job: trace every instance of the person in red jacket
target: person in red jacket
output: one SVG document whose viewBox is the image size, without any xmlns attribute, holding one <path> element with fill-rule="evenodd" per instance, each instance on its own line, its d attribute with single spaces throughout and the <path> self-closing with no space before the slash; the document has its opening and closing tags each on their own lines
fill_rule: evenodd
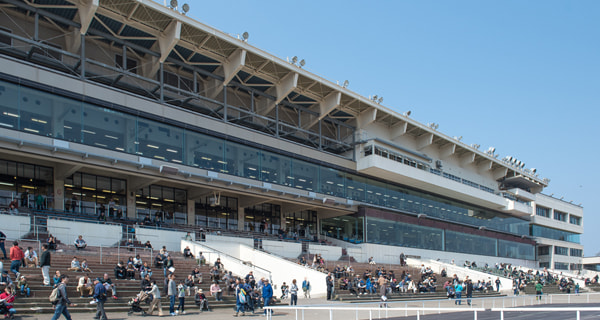
<svg viewBox="0 0 600 320">
<path fill-rule="evenodd" d="M 7 310 L 8 310 L 8 318 L 10 319 L 14 319 L 14 315 L 16 314 L 16 311 L 13 306 L 13 303 L 15 299 L 14 295 L 11 292 L 11 290 L 9 286 L 4 287 L 4 292 L 0 294 L 0 301 L 3 301 Z"/>
<path fill-rule="evenodd" d="M 10 271 L 14 273 L 16 277 L 16 279 L 19 279 L 20 275 L 19 269 L 24 258 L 24 254 L 22 250 L 18 245 L 18 241 L 14 241 L 16 242 L 13 242 L 13 247 L 11 247 L 10 252 L 10 256 L 11 262 Z"/>
</svg>

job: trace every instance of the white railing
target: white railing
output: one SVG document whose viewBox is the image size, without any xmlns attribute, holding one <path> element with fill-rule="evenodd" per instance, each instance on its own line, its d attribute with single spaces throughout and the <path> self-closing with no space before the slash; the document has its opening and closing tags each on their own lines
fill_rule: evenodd
<svg viewBox="0 0 600 320">
<path fill-rule="evenodd" d="M 500 312 L 500 320 L 504 320 L 504 313 L 507 312 L 534 312 L 532 313 L 539 312 L 574 312 L 576 316 L 576 320 L 580 320 L 581 318 L 580 316 L 581 312 L 596 312 L 600 311 L 600 307 L 571 307 L 573 308 L 565 307 L 549 307 L 547 308 L 494 308 L 490 310 L 493 312 Z"/>
<path fill-rule="evenodd" d="M 337 318 L 348 320 L 352 318 L 359 319 L 368 316 L 370 320 L 374 316 L 379 319 L 393 318 L 403 316 L 416 316 L 418 320 L 421 315 L 446 312 L 464 311 L 473 312 L 473 319 L 477 320 L 477 313 L 486 310 L 498 311 L 502 320 L 504 312 L 524 310 L 533 312 L 545 310 L 547 308 L 524 308 L 528 306 L 536 306 L 555 303 L 566 304 L 600 303 L 600 293 L 585 293 L 583 294 L 554 294 L 544 295 L 538 300 L 535 295 L 526 295 L 507 297 L 474 298 L 468 299 L 463 296 L 461 301 L 463 305 L 455 306 L 456 299 L 389 301 L 385 303 L 386 308 L 382 308 L 382 302 L 365 302 L 330 305 L 296 306 L 269 306 L 265 309 L 282 310 L 287 310 L 295 312 L 295 319 L 300 320 L 306 317 L 312 319 L 322 319 L 326 317 L 333 319 L 334 311 Z M 572 307 L 554 308 L 558 311 L 579 311 L 600 311 L 600 308 Z M 472 305 L 466 305 L 469 300 Z"/>
<path fill-rule="evenodd" d="M 360 307 L 356 306 L 340 307 L 312 306 L 284 307 L 272 306 L 266 306 L 267 319 L 272 319 L 272 313 L 268 310 L 286 310 L 295 309 L 295 320 L 305 320 L 305 310 L 313 311 L 328 311 L 329 319 L 333 320 L 333 315 L 334 311 L 339 312 L 344 312 L 343 319 L 350 319 L 351 313 L 355 319 L 358 320 L 368 314 L 368 319 L 372 320 L 374 316 L 378 319 L 403 316 L 416 315 L 417 320 L 428 311 L 431 313 L 440 313 L 444 311 L 455 312 L 473 312 L 473 319 L 477 320 L 477 313 L 485 311 L 485 308 L 421 308 L 411 307 L 407 308 L 389 307 Z M 324 319 L 324 314 L 315 317 L 314 312 L 307 316 L 310 319 Z"/>
</svg>

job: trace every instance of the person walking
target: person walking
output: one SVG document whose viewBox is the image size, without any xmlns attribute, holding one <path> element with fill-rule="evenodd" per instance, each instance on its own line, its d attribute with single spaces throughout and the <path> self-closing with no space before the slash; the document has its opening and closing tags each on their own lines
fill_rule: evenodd
<svg viewBox="0 0 600 320">
<path fill-rule="evenodd" d="M 302 284 L 302 289 L 304 294 L 304 298 L 310 298 L 310 294 L 311 286 L 310 281 L 309 281 L 306 276 Z"/>
<path fill-rule="evenodd" d="M 18 245 L 18 241 L 14 241 L 13 243 L 13 247 L 11 247 L 10 252 L 10 256 L 11 262 L 10 271 L 14 273 L 17 280 L 20 278 L 20 274 L 19 270 L 22 262 L 24 258 L 24 254 L 22 250 Z"/>
<path fill-rule="evenodd" d="M 94 282 L 94 293 L 93 297 L 96 301 L 96 309 L 97 307 L 96 316 L 95 315 L 94 319 L 104 320 L 108 320 L 104 309 L 104 305 L 107 299 L 106 290 L 106 289 L 100 280 L 101 279 L 95 279 Z"/>
<path fill-rule="evenodd" d="M 461 305 L 461 298 L 463 290 L 463 287 L 460 281 L 456 283 L 455 288 L 455 297 L 456 295 L 455 305 Z"/>
<path fill-rule="evenodd" d="M 42 247 L 42 251 L 40 263 L 40 266 L 42 270 L 43 280 L 43 285 L 46 286 L 50 286 L 50 278 L 49 271 L 51 264 L 51 255 L 50 253 L 48 244 L 43 244 Z"/>
<path fill-rule="evenodd" d="M 59 319 L 62 314 L 67 320 L 72 320 L 71 316 L 68 310 L 68 306 L 77 306 L 71 302 L 68 297 L 66 287 L 69 280 L 69 276 L 65 274 L 60 276 L 60 282 L 58 286 L 58 299 L 55 308 L 55 312 L 51 320 L 55 320 Z"/>
<path fill-rule="evenodd" d="M 148 293 L 152 295 L 153 299 L 150 304 L 149 309 L 149 314 L 152 315 L 155 308 L 159 309 L 158 310 L 158 315 L 159 317 L 163 316 L 160 291 L 157 284 L 155 280 L 152 280 L 151 290 Z"/>
<path fill-rule="evenodd" d="M 265 316 L 267 313 L 267 309 L 266 309 L 270 304 L 271 300 L 273 297 L 273 289 L 268 279 L 264 279 L 263 282 L 262 295 L 264 303 L 263 307 Z M 272 310 L 268 311 L 272 314 Z"/>
<path fill-rule="evenodd" d="M 290 289 L 290 305 L 297 305 L 298 295 L 298 288 L 297 284 L 296 279 L 293 279 L 289 291 Z"/>
</svg>

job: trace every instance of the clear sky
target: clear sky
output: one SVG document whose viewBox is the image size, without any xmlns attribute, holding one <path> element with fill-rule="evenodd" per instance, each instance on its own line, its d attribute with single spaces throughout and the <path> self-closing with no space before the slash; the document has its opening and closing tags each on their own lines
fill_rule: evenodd
<svg viewBox="0 0 600 320">
<path fill-rule="evenodd" d="M 358 1 L 348 0 L 318 1 L 242 0 L 188 1 L 191 9 L 188 16 L 230 34 L 250 33 L 249 44 L 281 58 L 296 56 L 307 61 L 305 69 L 334 82 L 348 80 L 350 89 L 364 96 L 377 95 L 384 97 L 383 105 L 399 112 L 412 111 L 411 117 L 425 124 L 432 122 L 439 124 L 439 131 L 450 136 L 463 136 L 463 143 L 480 144 L 483 151 L 493 145 L 500 158 L 510 155 L 526 163 L 526 168 L 536 168 L 540 176 L 552 179 L 543 193 L 583 205 L 585 230 L 582 240 L 585 256 L 592 256 L 600 252 L 600 233 L 596 229 L 600 224 L 600 196 L 595 192 L 600 175 L 595 165 L 600 161 L 598 118 L 600 114 L 600 1 L 445 1 Z"/>
</svg>

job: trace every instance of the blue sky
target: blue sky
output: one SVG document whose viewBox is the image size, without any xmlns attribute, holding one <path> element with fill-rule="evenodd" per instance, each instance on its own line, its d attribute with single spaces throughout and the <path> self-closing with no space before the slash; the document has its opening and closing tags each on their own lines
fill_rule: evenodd
<svg viewBox="0 0 600 320">
<path fill-rule="evenodd" d="M 511 155 L 526 163 L 527 168 L 535 167 L 541 176 L 552 180 L 544 193 L 583 205 L 585 230 L 582 240 L 585 256 L 596 255 L 600 250 L 600 233 L 594 230 L 600 223 L 600 199 L 594 187 L 600 175 L 594 164 L 600 161 L 597 122 L 600 112 L 600 1 L 278 1 L 221 0 L 217 1 L 189 1 L 191 9 L 187 16 L 231 34 L 250 33 L 249 44 L 281 58 L 296 56 L 307 61 L 305 69 L 334 82 L 348 80 L 350 89 L 364 96 L 375 95 L 384 96 L 383 105 L 400 112 L 411 110 L 413 118 L 423 123 L 435 122 L 440 125 L 438 130 L 450 136 L 463 136 L 463 143 L 480 145 L 483 150 L 493 145 L 501 157 Z"/>
</svg>

